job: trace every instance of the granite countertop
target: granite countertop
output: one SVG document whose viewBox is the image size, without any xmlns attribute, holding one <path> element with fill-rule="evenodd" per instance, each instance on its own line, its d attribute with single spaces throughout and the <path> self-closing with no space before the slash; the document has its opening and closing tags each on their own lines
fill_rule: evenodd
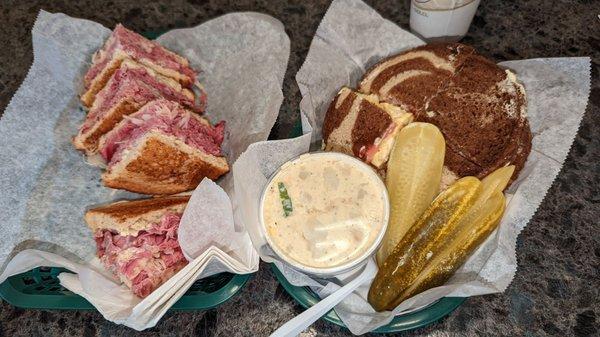
<svg viewBox="0 0 600 337">
<path fill-rule="evenodd" d="M 590 0 L 568 1 L 516 1 L 486 0 L 481 3 L 469 32 L 463 41 L 476 47 L 481 53 L 498 61 L 552 56 L 592 56 L 592 89 L 586 113 L 565 165 L 533 219 L 519 236 L 517 250 L 519 268 L 516 277 L 505 293 L 471 298 L 450 315 L 436 324 L 401 335 L 420 336 L 475 336 L 600 336 L 600 171 L 600 1 Z M 263 1 L 251 0 L 229 1 L 97 1 L 89 0 L 67 1 L 5 1 L 0 4 L 1 29 L 0 37 L 0 112 L 4 109 L 25 76 L 32 61 L 31 29 L 39 9 L 93 20 L 110 27 L 120 22 L 137 31 L 158 31 L 195 25 L 225 13 L 236 11 L 257 11 L 271 15 L 283 22 L 291 41 L 291 53 L 284 85 L 284 101 L 271 138 L 282 138 L 287 136 L 298 119 L 299 90 L 294 77 L 304 60 L 314 33 L 328 6 L 329 1 Z M 50 311 L 18 309 L 4 302 L 0 306 L 0 336 L 256 336 L 265 336 L 303 310 L 278 284 L 267 265 L 262 264 L 261 269 L 238 295 L 219 308 L 201 312 L 175 312 L 167 314 L 156 327 L 140 332 L 105 321 L 99 313 L 92 311 Z M 367 1 L 388 19 L 408 29 L 408 10 L 403 0 Z M 348 331 L 321 320 L 308 329 L 307 336 L 348 336 Z"/>
</svg>

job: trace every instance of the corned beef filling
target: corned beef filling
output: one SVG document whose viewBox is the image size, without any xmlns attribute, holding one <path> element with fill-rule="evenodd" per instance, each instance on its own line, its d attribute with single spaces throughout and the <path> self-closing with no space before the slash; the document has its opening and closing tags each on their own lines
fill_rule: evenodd
<svg viewBox="0 0 600 337">
<path fill-rule="evenodd" d="M 101 55 L 99 60 L 94 59 L 94 63 L 89 69 L 84 78 L 85 86 L 87 90 L 93 80 L 106 66 L 112 60 L 115 50 L 119 48 L 126 52 L 133 60 L 148 59 L 161 66 L 168 69 L 172 69 L 191 78 L 193 83 L 195 80 L 195 73 L 190 67 L 182 65 L 175 56 L 156 43 L 146 39 L 140 35 L 123 27 L 121 24 L 117 26 L 101 52 L 96 55 Z"/>
<path fill-rule="evenodd" d="M 103 118 L 106 113 L 120 101 L 125 98 L 135 101 L 139 107 L 154 99 L 162 97 L 179 103 L 197 112 L 201 112 L 201 106 L 196 106 L 193 100 L 169 86 L 157 80 L 146 71 L 145 68 L 120 68 L 114 74 L 109 82 L 99 93 L 96 99 L 101 103 L 89 112 L 79 134 L 85 133 L 99 121 Z"/>
<path fill-rule="evenodd" d="M 374 142 L 362 148 L 358 155 L 362 159 L 367 163 L 371 163 L 375 155 L 379 150 L 379 143 L 385 139 L 390 136 L 395 129 L 397 125 L 393 122 L 389 124 L 389 125 L 384 132 L 379 138 L 379 140 L 377 144 Z"/>
<path fill-rule="evenodd" d="M 137 236 L 128 235 L 124 236 L 106 229 L 96 231 L 95 236 L 97 247 L 97 254 L 106 268 L 112 272 L 131 288 L 134 294 L 140 297 L 145 297 L 180 269 L 188 263 L 182 252 L 177 239 L 177 233 L 182 214 L 167 212 L 158 223 L 146 231 L 140 231 Z"/>
<path fill-rule="evenodd" d="M 158 130 L 165 134 L 174 136 L 189 145 L 210 154 L 217 156 L 221 155 L 220 145 L 223 141 L 225 124 L 224 120 L 214 126 L 207 125 L 194 118 L 189 111 L 182 108 L 175 103 L 162 100 L 158 100 L 147 104 L 137 112 L 126 117 L 126 121 L 119 125 L 108 134 L 100 153 L 110 166 L 120 161 L 124 150 L 129 148 L 149 131 Z"/>
<path fill-rule="evenodd" d="M 93 56 L 92 65 L 88 70 L 84 77 L 84 86 L 86 90 L 89 88 L 92 82 L 105 67 L 112 58 L 112 54 L 113 54 L 118 44 L 116 39 L 114 35 L 111 35 L 107 41 L 102 49 L 97 51 Z"/>
</svg>

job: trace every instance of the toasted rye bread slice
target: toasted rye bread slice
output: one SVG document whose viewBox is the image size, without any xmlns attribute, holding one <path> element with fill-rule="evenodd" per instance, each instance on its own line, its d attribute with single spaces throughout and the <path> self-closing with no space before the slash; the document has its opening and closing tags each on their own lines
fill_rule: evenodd
<svg viewBox="0 0 600 337">
<path fill-rule="evenodd" d="M 98 92 L 103 89 L 106 84 L 115 71 L 119 68 L 124 59 L 128 58 L 126 53 L 120 51 L 116 51 L 112 59 L 92 81 L 89 86 L 87 90 L 81 95 L 80 99 L 82 103 L 85 107 L 90 107 L 92 106 Z"/>
<path fill-rule="evenodd" d="M 190 196 L 170 196 L 168 197 L 162 197 L 129 201 L 124 201 L 116 202 L 93 208 L 87 211 L 84 218 L 90 229 L 94 232 L 104 229 L 114 231 L 122 235 L 136 235 L 139 231 L 151 228 L 154 224 L 158 223 L 166 212 L 183 213 L 184 210 L 189 200 Z"/>
<path fill-rule="evenodd" d="M 173 194 L 190 190 L 196 188 L 203 178 L 207 177 L 214 180 L 229 171 L 229 167 L 225 158 L 212 155 L 192 147 L 175 137 L 153 130 L 143 136 L 124 154 L 122 159 L 107 170 L 102 176 L 105 186 L 144 194 L 159 195 Z"/>
<path fill-rule="evenodd" d="M 146 98 L 140 99 L 130 95 L 123 95 L 119 101 L 103 114 L 102 118 L 91 127 L 84 132 L 80 132 L 73 139 L 74 146 L 79 150 L 85 151 L 87 155 L 91 155 L 97 152 L 100 137 L 114 128 L 116 124 L 122 120 L 123 116 L 132 114 L 150 100 Z M 102 109 L 105 100 L 109 99 L 110 95 L 115 93 L 108 92 L 112 86 L 117 84 L 121 86 L 134 86 L 142 88 L 150 84 L 145 83 L 141 83 L 134 79 L 125 79 L 118 83 L 112 83 L 117 80 L 114 75 L 119 72 L 125 73 L 130 70 L 134 71 L 138 71 L 142 70 L 154 80 L 175 92 L 188 99 L 193 104 L 194 100 L 194 96 L 193 92 L 186 88 L 184 88 L 176 81 L 168 77 L 162 76 L 151 69 L 137 63 L 129 59 L 124 59 L 119 68 L 111 77 L 104 88 L 97 94 L 89 114 L 91 115 L 99 109 Z M 157 93 L 155 98 L 160 98 L 160 90 L 154 89 Z M 124 88 L 119 87 L 114 90 L 119 91 Z"/>
</svg>

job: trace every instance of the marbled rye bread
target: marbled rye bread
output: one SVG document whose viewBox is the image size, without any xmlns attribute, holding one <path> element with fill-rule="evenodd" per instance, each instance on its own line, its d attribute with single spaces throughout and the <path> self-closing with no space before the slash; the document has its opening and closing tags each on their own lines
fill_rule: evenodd
<svg viewBox="0 0 600 337">
<path fill-rule="evenodd" d="M 356 92 L 344 86 L 338 93 L 329 107 L 323 125 L 324 150 L 340 152 L 355 156 L 380 169 L 387 161 L 397 132 L 413 120 L 412 114 L 406 112 L 400 107 L 385 103 L 380 103 L 376 95 L 366 95 Z"/>
<path fill-rule="evenodd" d="M 489 60 L 477 54 L 472 47 L 456 43 L 425 45 L 394 56 L 380 62 L 371 68 L 364 76 L 360 84 L 360 92 L 377 95 L 381 101 L 397 105 L 414 114 L 415 120 L 432 123 L 439 127 L 446 139 L 446 171 L 455 178 L 470 175 L 482 178 L 497 168 L 510 164 L 516 165 L 514 180 L 522 168 L 531 149 L 531 134 L 526 116 L 526 100 L 525 91 L 512 72 L 502 69 Z"/>
<path fill-rule="evenodd" d="M 383 60 L 372 67 L 364 76 L 360 84 L 359 90 L 364 93 L 378 95 L 382 101 L 400 106 L 412 113 L 418 113 L 422 111 L 427 101 L 439 91 L 455 73 L 469 55 L 473 54 L 473 48 L 459 44 L 436 44 L 418 47 L 407 52 L 399 54 Z"/>
</svg>

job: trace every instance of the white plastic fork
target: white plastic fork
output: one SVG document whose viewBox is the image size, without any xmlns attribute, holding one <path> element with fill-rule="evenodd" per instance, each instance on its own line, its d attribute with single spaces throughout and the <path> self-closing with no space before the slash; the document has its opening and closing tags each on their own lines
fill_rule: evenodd
<svg viewBox="0 0 600 337">
<path fill-rule="evenodd" d="M 340 302 L 353 292 L 357 288 L 376 270 L 375 262 L 371 259 L 370 259 L 362 273 L 353 280 L 294 318 L 283 325 L 269 336 L 274 337 L 290 337 L 297 336 L 298 334 L 306 329 L 313 323 L 328 312 Z"/>
</svg>

